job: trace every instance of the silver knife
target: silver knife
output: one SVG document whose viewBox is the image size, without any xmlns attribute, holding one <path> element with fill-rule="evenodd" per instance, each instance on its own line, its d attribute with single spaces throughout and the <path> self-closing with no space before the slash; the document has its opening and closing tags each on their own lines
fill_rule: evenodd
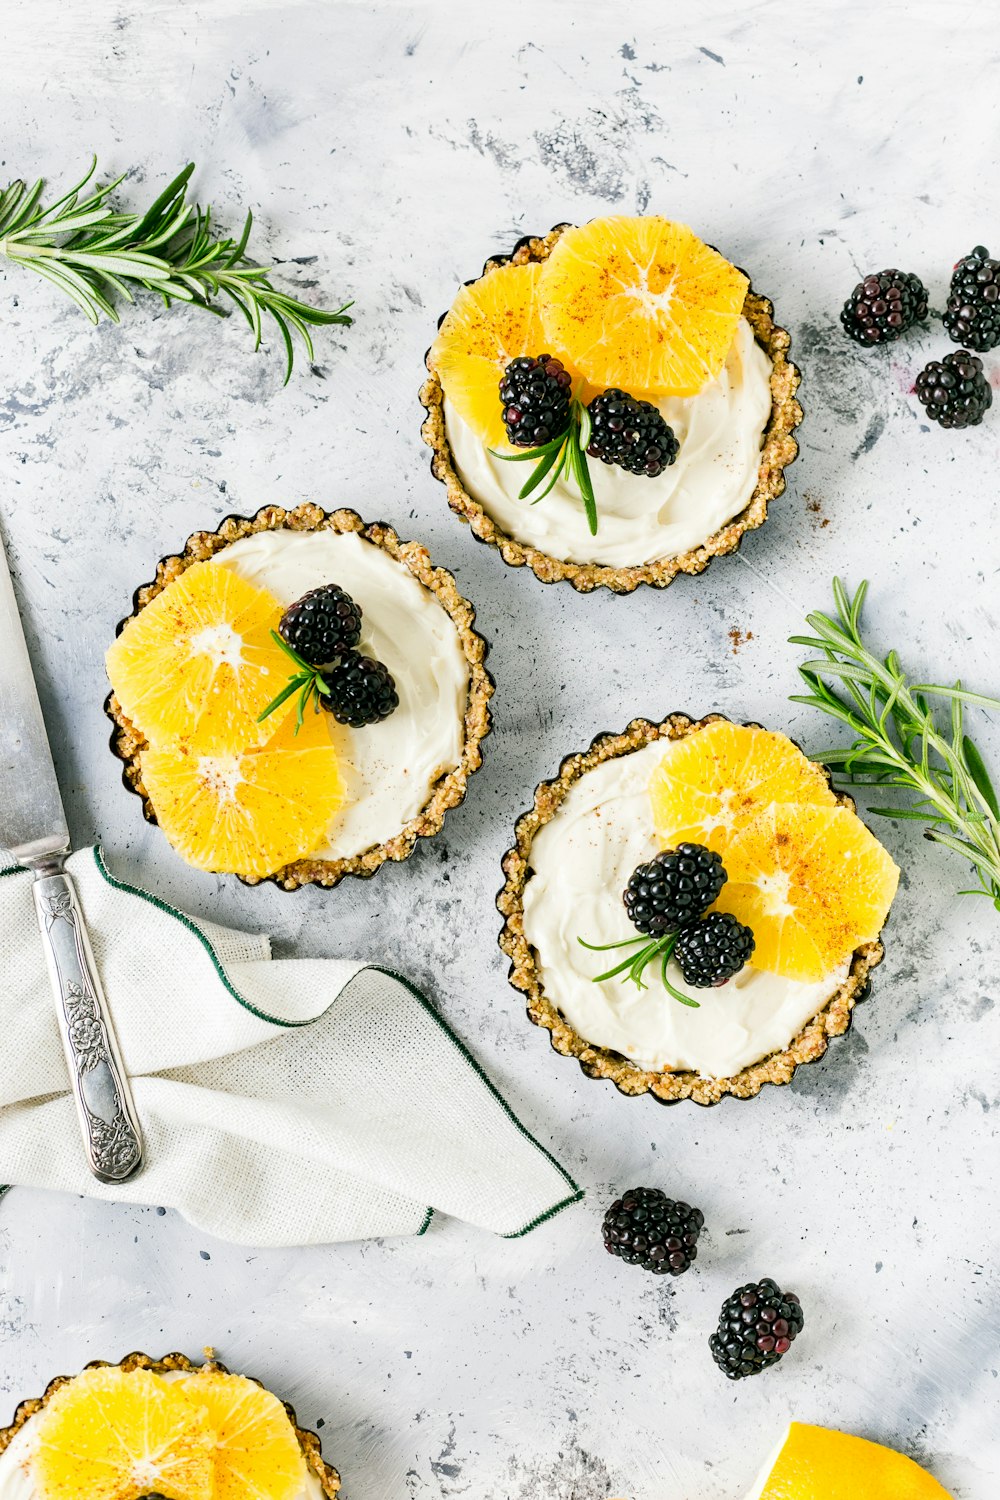
<svg viewBox="0 0 1000 1500">
<path fill-rule="evenodd" d="M 0 842 L 18 864 L 34 872 L 33 895 L 47 967 L 54 994 L 66 1060 L 90 1169 L 100 1181 L 111 1184 L 123 1182 L 139 1171 L 143 1162 L 143 1146 L 134 1106 L 73 881 L 63 868 L 70 851 L 69 833 L 5 552 L 0 540 Z"/>
</svg>

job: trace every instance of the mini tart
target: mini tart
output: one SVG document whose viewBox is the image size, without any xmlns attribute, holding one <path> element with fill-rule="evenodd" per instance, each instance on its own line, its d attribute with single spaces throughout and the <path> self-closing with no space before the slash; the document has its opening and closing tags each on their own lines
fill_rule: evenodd
<svg viewBox="0 0 1000 1500">
<path fill-rule="evenodd" d="M 341 1481 L 338 1471 L 323 1459 L 320 1438 L 313 1432 L 299 1427 L 294 1409 L 286 1402 L 282 1402 L 306 1462 L 308 1473 L 317 1483 L 321 1494 L 328 1500 L 335 1500 L 340 1491 Z M 145 1370 L 161 1375 L 173 1372 L 194 1374 L 206 1366 L 194 1363 L 181 1353 L 170 1353 L 157 1360 L 139 1352 L 133 1352 L 117 1363 L 99 1360 L 91 1361 L 85 1369 L 116 1367 L 128 1373 L 137 1370 Z M 59 1375 L 49 1383 L 42 1396 L 21 1401 L 9 1426 L 0 1429 L 0 1455 L 4 1452 L 28 1422 L 44 1409 L 55 1392 L 76 1377 Z M 231 1373 L 211 1356 L 206 1361 L 208 1367 L 224 1374 Z"/>
<path fill-rule="evenodd" d="M 426 804 L 393 837 L 346 857 L 330 858 L 314 856 L 297 859 L 265 878 L 290 891 L 311 883 L 331 888 L 347 875 L 369 878 L 387 861 L 402 861 L 412 853 L 418 839 L 434 837 L 441 829 L 446 812 L 464 800 L 470 775 L 482 765 L 482 742 L 491 727 L 490 699 L 495 685 L 485 665 L 489 645 L 474 628 L 475 609 L 460 593 L 452 573 L 433 565 L 425 548 L 416 541 L 401 541 L 393 529 L 381 521 L 367 524 L 353 510 L 341 509 L 328 513 L 311 503 L 289 511 L 269 505 L 252 517 L 227 516 L 217 530 L 192 533 L 181 553 L 160 560 L 153 581 L 142 585 L 134 593 L 132 614 L 119 622 L 116 634 L 166 587 L 192 565 L 210 559 L 235 542 L 266 532 L 355 534 L 405 567 L 444 609 L 454 625 L 459 645 L 469 667 L 469 688 L 464 712 L 463 747 L 459 764 L 430 787 Z M 158 819 L 142 780 L 140 757 L 148 742 L 140 730 L 127 718 L 113 691 L 105 701 L 105 710 L 115 726 L 110 741 L 112 752 L 124 763 L 123 784 L 141 798 L 145 818 L 154 825 Z M 247 884 L 260 882 L 241 874 Z M 381 725 L 366 732 L 377 734 Z"/>
<path fill-rule="evenodd" d="M 794 434 L 804 415 L 796 396 L 801 374 L 788 357 L 790 335 L 775 323 L 771 301 L 749 288 L 742 311 L 758 343 L 771 361 L 771 413 L 763 433 L 756 487 L 742 510 L 699 545 L 681 554 L 631 566 L 564 561 L 508 534 L 466 489 L 457 469 L 446 431 L 443 388 L 427 354 L 428 376 L 418 396 L 427 413 L 421 429 L 423 440 L 432 450 L 431 471 L 446 487 L 449 505 L 459 518 L 469 524 L 477 539 L 498 549 L 508 566 L 528 566 L 542 583 L 567 581 L 582 594 L 604 586 L 618 593 L 630 593 L 643 583 L 662 588 L 671 584 L 679 573 L 700 574 L 714 558 L 737 550 L 745 533 L 764 525 L 770 502 L 785 492 L 784 470 L 799 454 Z M 518 241 L 510 255 L 492 257 L 483 265 L 482 277 L 505 265 L 544 261 L 568 224 L 559 224 L 543 237 L 527 236 Z"/>
<path fill-rule="evenodd" d="M 524 894 L 532 875 L 531 854 L 534 837 L 555 816 L 573 785 L 597 766 L 643 748 L 658 740 L 675 741 L 726 717 L 715 713 L 697 721 L 677 712 L 658 723 L 636 718 L 622 733 L 598 735 L 588 750 L 563 759 L 556 779 L 539 784 L 532 808 L 517 819 L 514 844 L 502 859 L 506 881 L 496 900 L 504 920 L 498 944 L 511 961 L 509 983 L 527 997 L 527 1018 L 550 1033 L 551 1046 L 562 1055 L 576 1058 L 586 1076 L 611 1081 L 625 1095 L 650 1094 L 662 1104 L 689 1099 L 704 1106 L 716 1104 L 727 1094 L 743 1099 L 755 1096 L 765 1084 L 788 1084 L 800 1064 L 814 1062 L 823 1056 L 831 1039 L 849 1030 L 855 1005 L 870 993 L 870 973 L 885 956 L 881 941 L 867 943 L 854 950 L 845 980 L 786 1047 L 726 1078 L 709 1078 L 693 1071 L 649 1071 L 611 1049 L 586 1041 L 565 1018 L 543 988 L 535 950 L 524 935 Z M 834 790 L 838 804 L 854 811 L 854 800 Z"/>
</svg>

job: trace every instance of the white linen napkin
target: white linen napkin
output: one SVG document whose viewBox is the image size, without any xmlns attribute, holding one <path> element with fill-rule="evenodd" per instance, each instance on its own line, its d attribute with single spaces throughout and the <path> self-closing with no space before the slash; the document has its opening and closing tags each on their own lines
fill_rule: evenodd
<svg viewBox="0 0 1000 1500">
<path fill-rule="evenodd" d="M 70 859 L 145 1140 L 146 1167 L 132 1182 L 108 1187 L 94 1180 L 86 1166 L 30 892 L 31 876 L 23 871 L 0 871 L 0 1018 L 6 1058 L 0 1077 L 0 1184 L 36 1186 L 177 1209 L 190 1222 L 223 1239 L 259 1246 L 298 1245 L 425 1232 L 436 1209 L 511 1238 L 525 1233 L 583 1195 L 568 1174 L 520 1123 L 466 1049 L 417 990 L 389 971 L 342 960 L 271 960 L 269 940 L 196 921 L 109 874 L 100 849 L 85 849 Z"/>
</svg>

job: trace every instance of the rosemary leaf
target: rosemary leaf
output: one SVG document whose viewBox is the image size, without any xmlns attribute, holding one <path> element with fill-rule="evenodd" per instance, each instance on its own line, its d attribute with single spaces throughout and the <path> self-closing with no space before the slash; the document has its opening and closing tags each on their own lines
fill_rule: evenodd
<svg viewBox="0 0 1000 1500">
<path fill-rule="evenodd" d="M 527 499 L 543 481 L 547 481 L 532 499 L 533 504 L 545 498 L 552 490 L 561 475 L 567 471 L 576 481 L 581 493 L 590 532 L 596 536 L 598 529 L 598 516 L 596 500 L 586 455 L 592 429 L 590 413 L 577 396 L 571 400 L 568 425 L 561 433 L 544 444 L 516 453 L 504 453 L 490 448 L 491 455 L 506 462 L 533 462 L 536 467 L 519 492 L 519 499 Z"/>
<path fill-rule="evenodd" d="M 967 735 L 962 740 L 966 762 L 972 779 L 986 802 L 994 818 L 1000 820 L 1000 802 L 994 785 L 979 751 L 976 745 Z"/>
<path fill-rule="evenodd" d="M 596 536 L 598 529 L 598 515 L 595 495 L 589 469 L 586 452 L 581 442 L 571 446 L 572 460 L 583 500 L 590 533 Z"/>
<path fill-rule="evenodd" d="M 535 462 L 542 456 L 551 452 L 558 453 L 564 441 L 564 433 L 544 444 L 515 453 L 505 453 L 491 448 L 489 451 L 492 456 L 506 462 Z"/>
<path fill-rule="evenodd" d="M 700 1003 L 675 988 L 669 980 L 667 964 L 675 946 L 679 935 L 676 931 L 660 937 L 650 937 L 640 935 L 605 944 L 595 945 L 578 936 L 577 940 L 580 945 L 590 951 L 599 952 L 640 946 L 638 951 L 631 954 L 611 968 L 595 976 L 591 982 L 600 983 L 622 974 L 622 983 L 631 981 L 640 991 L 647 988 L 642 977 L 649 964 L 659 959 L 663 986 L 676 1001 L 690 1008 L 700 1008 Z"/>
<path fill-rule="evenodd" d="M 0 192 L 0 259 L 32 271 L 50 282 L 77 304 L 93 324 L 103 317 L 119 321 L 112 295 L 131 303 L 135 289 L 155 292 L 167 307 L 180 301 L 219 316 L 225 316 L 227 301 L 248 320 L 256 350 L 262 345 L 265 316 L 276 326 L 285 353 L 287 385 L 294 363 L 293 331 L 298 337 L 310 361 L 314 357 L 309 327 L 330 324 L 350 325 L 349 302 L 334 311 L 313 307 L 275 288 L 270 282 L 271 268 L 253 263 L 246 254 L 253 216 L 248 213 L 240 237 L 218 237 L 213 233 L 211 210 L 187 202 L 186 192 L 195 164 L 188 164 L 142 214 L 117 212 L 109 206 L 110 197 L 123 181 L 123 175 L 103 187 L 95 186 L 81 199 L 96 173 L 96 157 L 82 180 L 48 207 L 43 206 L 44 179 L 30 187 L 18 180 Z"/>
<path fill-rule="evenodd" d="M 536 498 L 536 502 L 549 493 L 557 481 L 565 462 L 565 443 L 542 457 L 519 492 L 519 498 L 523 499 L 528 498 L 554 468 L 554 472 L 549 482 Z"/>
<path fill-rule="evenodd" d="M 819 654 L 798 668 L 809 692 L 790 697 L 844 723 L 854 736 L 850 745 L 818 753 L 812 758 L 839 768 L 844 779 L 853 785 L 893 787 L 909 797 L 909 805 L 900 807 L 872 806 L 870 811 L 884 817 L 925 823 L 925 837 L 962 856 L 975 868 L 982 888 L 1000 911 L 1000 800 L 980 751 L 963 727 L 966 707 L 1000 709 L 1000 700 L 964 689 L 960 681 L 951 686 L 910 682 L 894 649 L 880 659 L 865 645 L 861 627 L 862 608 L 868 586 L 864 581 L 851 599 L 841 579 L 833 579 L 835 618 L 817 611 L 806 617 L 813 634 L 792 636 L 789 640 Z M 836 691 L 829 679 L 837 683 L 846 697 Z"/>
</svg>

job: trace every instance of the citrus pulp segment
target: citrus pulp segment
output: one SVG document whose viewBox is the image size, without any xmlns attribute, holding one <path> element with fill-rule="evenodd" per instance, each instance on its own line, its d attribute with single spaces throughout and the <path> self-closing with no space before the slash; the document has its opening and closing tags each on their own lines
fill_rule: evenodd
<svg viewBox="0 0 1000 1500">
<path fill-rule="evenodd" d="M 632 217 L 614 216 L 565 230 L 540 269 L 541 316 L 548 345 L 565 356 L 596 387 L 620 387 L 634 395 L 693 396 L 719 373 L 731 348 L 749 285 L 745 276 L 685 226 L 654 215 Z"/>
<path fill-rule="evenodd" d="M 140 759 L 142 780 L 160 826 L 169 842 L 186 861 L 203 870 L 262 878 L 317 849 L 345 797 L 337 753 L 330 740 L 325 714 L 307 709 L 300 733 L 295 733 L 295 714 L 291 712 L 265 745 L 201 755 L 185 744 L 143 750 Z"/>
<path fill-rule="evenodd" d="M 430 354 L 430 364 L 440 378 L 447 400 L 488 446 L 511 451 L 506 438 L 498 385 L 507 365 L 517 356 L 559 352 L 546 349 L 539 302 L 540 264 L 533 262 L 498 267 L 466 287 L 462 287 L 441 325 Z"/>
<path fill-rule="evenodd" d="M 804 804 L 771 804 L 743 828 L 729 844 L 724 857 L 728 878 L 715 906 L 752 928 L 756 944 L 750 966 L 803 982 L 816 981 L 831 973 L 860 945 L 878 938 L 898 886 L 899 872 L 892 859 L 853 811 L 843 806 L 828 807 Z"/>
<path fill-rule="evenodd" d="M 178 1389 L 145 1370 L 89 1369 L 56 1391 L 43 1410 L 32 1471 L 43 1500 L 134 1500 L 155 1493 L 167 1500 L 212 1500 L 214 1438 L 205 1410 L 189 1402 Z"/>
<path fill-rule="evenodd" d="M 206 1411 L 215 1436 L 213 1500 L 294 1500 L 302 1494 L 306 1477 L 305 1459 L 282 1402 L 248 1378 L 207 1368 L 181 1381 L 179 1386 L 190 1401 Z"/>
<path fill-rule="evenodd" d="M 208 561 L 196 563 L 171 582 L 128 622 L 107 653 L 107 672 L 123 712 L 154 747 L 184 741 L 195 751 L 206 754 L 238 752 L 269 737 L 289 708 L 285 707 L 263 727 L 256 722 L 260 713 L 288 679 L 292 664 L 270 636 L 281 618 L 281 604 L 267 591 L 253 586 L 228 567 Z"/>
<path fill-rule="evenodd" d="M 732 839 L 755 815 L 774 802 L 799 802 L 833 807 L 837 801 L 824 772 L 812 762 L 784 735 L 756 727 L 717 721 L 670 744 L 649 785 L 656 833 L 665 848 L 684 841 L 698 842 L 724 855 Z"/>
</svg>

